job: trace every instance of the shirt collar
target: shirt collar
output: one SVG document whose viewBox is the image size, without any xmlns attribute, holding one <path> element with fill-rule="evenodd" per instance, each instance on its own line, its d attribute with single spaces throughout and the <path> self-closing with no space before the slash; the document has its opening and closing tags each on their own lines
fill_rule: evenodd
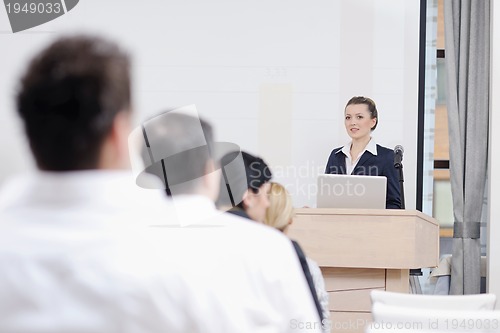
<svg viewBox="0 0 500 333">
<path fill-rule="evenodd" d="M 377 147 L 374 139 L 372 138 L 369 142 L 365 149 L 367 151 L 368 151 L 375 156 L 377 155 Z"/>
<path fill-rule="evenodd" d="M 146 226 L 157 224 L 165 220 L 172 220 L 172 212 L 170 201 L 163 190 L 142 189 L 135 184 L 133 175 L 131 171 L 115 171 L 90 170 L 86 171 L 50 172 L 39 171 L 20 177 L 15 177 L 7 181 L 0 190 L 0 220 L 12 216 L 12 221 L 21 221 L 20 226 L 32 226 L 41 222 L 63 229 L 69 228 L 77 230 L 78 228 L 104 230 L 109 228 L 115 232 L 126 232 L 130 229 L 142 229 Z"/>
<path fill-rule="evenodd" d="M 371 138 L 364 150 L 369 152 L 375 156 L 377 155 L 377 147 L 374 139 L 372 138 Z M 345 145 L 335 153 L 337 154 L 341 152 L 345 154 L 343 155 L 349 156 L 350 152 L 351 144 L 352 146 L 352 141 Z"/>
<path fill-rule="evenodd" d="M 14 177 L 6 182 L 0 191 L 0 209 L 5 208 L 23 207 L 34 205 L 38 206 L 68 208 L 74 206 L 105 207 L 119 209 L 125 209 L 142 204 L 163 207 L 168 200 L 164 191 L 159 190 L 141 189 L 135 183 L 131 170 L 117 171 L 89 170 L 85 171 L 51 172 L 39 171 L 26 175 Z"/>
<path fill-rule="evenodd" d="M 92 171 L 48 172 L 39 171 L 32 174 L 14 178 L 8 181 L 0 190 L 0 211 L 13 211 L 33 206 L 56 210 L 71 209 L 69 210 L 79 209 L 106 214 L 108 212 L 118 219 L 135 220 L 134 224 L 147 225 L 172 224 L 183 226 L 191 224 L 199 224 L 223 212 L 216 210 L 214 202 L 204 195 L 175 195 L 169 198 L 164 190 L 144 189 L 136 185 L 131 171 L 106 171 L 94 170 Z M 116 212 L 121 212 L 118 216 Z"/>
</svg>

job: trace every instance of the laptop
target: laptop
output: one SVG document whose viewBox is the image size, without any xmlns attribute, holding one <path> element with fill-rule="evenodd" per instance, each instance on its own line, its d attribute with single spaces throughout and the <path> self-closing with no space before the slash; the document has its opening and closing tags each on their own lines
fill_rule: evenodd
<svg viewBox="0 0 500 333">
<path fill-rule="evenodd" d="M 370 209 L 385 209 L 386 205 L 386 188 L 387 178 L 383 176 L 344 175 L 330 174 L 323 174 L 318 176 L 317 183 L 317 208 L 347 208 Z"/>
</svg>

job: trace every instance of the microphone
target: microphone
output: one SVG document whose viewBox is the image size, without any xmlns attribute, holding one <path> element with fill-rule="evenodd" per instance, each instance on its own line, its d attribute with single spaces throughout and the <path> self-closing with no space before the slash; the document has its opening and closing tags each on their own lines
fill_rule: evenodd
<svg viewBox="0 0 500 333">
<path fill-rule="evenodd" d="M 400 145 L 396 145 L 394 149 L 394 167 L 397 168 L 402 168 L 402 163 L 404 150 L 402 146 Z"/>
</svg>

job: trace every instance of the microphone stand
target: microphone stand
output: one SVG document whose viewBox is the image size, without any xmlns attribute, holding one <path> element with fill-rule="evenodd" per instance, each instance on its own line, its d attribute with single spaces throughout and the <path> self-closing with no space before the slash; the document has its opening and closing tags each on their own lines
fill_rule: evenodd
<svg viewBox="0 0 500 333">
<path fill-rule="evenodd" d="M 403 166 L 402 162 L 398 163 L 395 163 L 394 167 L 398 170 L 399 180 L 400 195 L 401 205 L 401 209 L 405 209 L 405 204 L 404 187 L 404 183 Z"/>
<path fill-rule="evenodd" d="M 394 167 L 398 170 L 399 180 L 400 193 L 401 205 L 401 209 L 405 209 L 404 183 L 403 166 L 402 162 L 398 163 L 395 163 Z M 421 294 L 421 290 L 419 281 L 417 276 L 422 276 L 423 274 L 421 269 L 420 268 L 418 269 L 411 269 L 409 270 L 410 280 L 410 285 L 414 284 L 414 289 L 415 287 L 414 293 Z"/>
</svg>

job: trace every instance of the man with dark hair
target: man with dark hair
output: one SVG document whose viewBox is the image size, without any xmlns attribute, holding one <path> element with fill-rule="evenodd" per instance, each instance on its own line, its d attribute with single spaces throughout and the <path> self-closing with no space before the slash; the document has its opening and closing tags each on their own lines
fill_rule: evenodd
<svg viewBox="0 0 500 333">
<path fill-rule="evenodd" d="M 65 171 L 103 168 L 126 167 L 129 159 L 126 154 L 116 155 L 109 145 L 113 143 L 114 135 L 122 134 L 119 129 L 129 126 L 131 100 L 129 71 L 130 63 L 128 56 L 114 44 L 97 38 L 80 37 L 62 38 L 43 51 L 33 60 L 22 78 L 17 99 L 17 110 L 23 121 L 31 149 L 40 170 L 51 171 Z M 128 127 L 122 133 L 128 135 Z M 127 149 L 116 152 L 126 153 Z"/>
<path fill-rule="evenodd" d="M 164 297 L 155 296 L 166 288 L 155 284 L 151 277 L 155 277 L 167 284 L 178 280 L 179 276 L 158 269 L 160 258 L 147 242 L 142 241 L 141 232 L 130 233 L 126 230 L 138 228 L 141 221 L 153 217 L 149 212 L 161 213 L 167 216 L 169 210 L 161 193 L 143 193 L 133 184 L 129 169 L 128 138 L 131 128 L 129 58 L 117 45 L 104 39 L 84 36 L 60 38 L 43 50 L 31 61 L 22 77 L 17 96 L 17 110 L 22 119 L 29 144 L 39 170 L 21 178 L 10 180 L 0 191 L 0 264 L 0 332 L 110 332 L 153 331 L 169 327 L 169 320 L 155 302 L 163 303 L 167 311 L 174 306 Z"/>
<path fill-rule="evenodd" d="M 10 181 L 0 193 L 0 332 L 211 332 L 304 331 L 317 321 L 312 303 L 308 302 L 305 282 L 295 275 L 300 266 L 296 261 L 285 259 L 292 250 L 285 240 L 266 230 L 226 223 L 223 218 L 205 227 L 192 227 L 176 214 L 177 202 L 171 203 L 161 191 L 145 191 L 135 185 L 129 168 L 130 90 L 128 57 L 114 44 L 100 38 L 80 36 L 58 39 L 32 60 L 22 79 L 17 100 L 17 107 L 39 170 L 32 175 Z M 193 150 L 205 139 L 192 134 L 193 118 L 173 118 L 166 147 L 174 150 L 159 165 L 168 172 L 170 188 L 192 196 L 183 206 L 205 218 L 217 216 L 215 209 L 210 210 L 210 198 L 214 198 L 219 180 L 209 154 L 194 154 L 205 157 L 197 167 L 187 168 L 182 163 L 191 161 Z M 148 154 L 156 164 L 159 153 L 154 138 L 150 137 Z M 277 257 L 272 257 L 263 251 L 272 245 Z M 257 251 L 252 247 L 257 238 L 263 245 Z M 152 133 L 152 128 L 146 124 L 142 133 Z M 162 222 L 182 222 L 165 228 Z"/>
<path fill-rule="evenodd" d="M 136 130 L 137 137 L 142 145 L 141 150 L 145 168 L 137 178 L 140 186 L 143 174 L 152 174 L 161 179 L 163 187 L 167 189 L 182 221 L 196 224 L 198 231 L 203 230 L 204 239 L 196 242 L 201 251 L 220 251 L 217 259 L 201 255 L 215 275 L 207 274 L 204 279 L 211 281 L 216 280 L 224 286 L 217 296 L 226 299 L 226 312 L 236 317 L 246 318 L 245 322 L 250 331 L 255 331 L 262 325 L 277 330 L 301 330 L 297 327 L 280 328 L 268 314 L 261 313 L 258 326 L 253 322 L 255 312 L 259 312 L 258 308 L 265 307 L 292 321 L 299 315 L 311 318 L 317 315 L 311 307 L 311 299 L 298 261 L 289 240 L 260 224 L 248 222 L 240 218 L 216 210 L 214 204 L 219 193 L 220 167 L 217 161 L 217 152 L 233 148 L 234 144 L 214 142 L 212 128 L 207 122 L 179 109 L 161 114 L 143 123 L 142 127 Z M 262 159 L 243 152 L 244 161 L 239 172 L 237 166 L 227 170 L 223 170 L 225 179 L 229 175 L 247 174 L 247 183 L 243 201 L 248 205 L 256 204 L 261 201 L 251 196 L 267 197 L 266 187 L 271 176 L 269 168 Z M 230 160 L 235 153 L 222 157 L 221 165 L 225 166 Z M 228 306 L 238 294 L 247 296 L 236 298 L 237 306 Z M 284 291 L 290 288 L 296 291 L 293 296 Z M 264 215 L 268 204 L 258 208 Z M 233 285 L 235 280 L 239 280 L 237 286 Z M 267 296 L 274 292 L 272 299 Z M 252 291 L 248 293 L 249 285 Z M 240 325 L 239 330 L 245 330 Z"/>
<path fill-rule="evenodd" d="M 217 168 L 217 161 L 212 158 L 212 153 L 214 149 L 213 133 L 212 126 L 202 118 L 185 115 L 177 110 L 162 113 L 143 123 L 142 127 L 136 130 L 139 136 L 141 157 L 147 167 L 136 182 L 141 186 L 141 176 L 151 174 L 157 176 L 161 181 L 169 196 L 175 194 L 191 194 L 199 190 L 202 182 Z M 218 183 L 207 186 L 210 192 L 207 197 L 214 202 L 218 193 Z"/>
</svg>

